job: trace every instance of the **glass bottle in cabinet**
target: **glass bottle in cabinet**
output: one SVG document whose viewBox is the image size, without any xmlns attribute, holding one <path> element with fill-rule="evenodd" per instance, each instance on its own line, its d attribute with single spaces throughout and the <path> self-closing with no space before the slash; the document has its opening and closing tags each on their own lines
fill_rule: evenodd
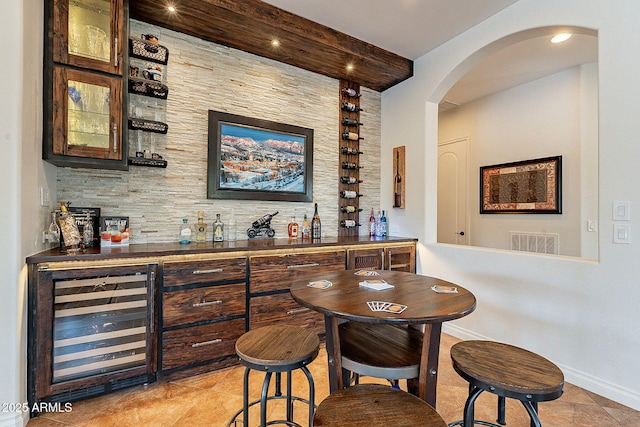
<svg viewBox="0 0 640 427">
<path fill-rule="evenodd" d="M 81 165 L 87 159 L 110 160 L 116 161 L 111 168 L 117 169 L 120 163 L 126 164 L 126 158 L 123 154 L 122 125 L 122 84 L 119 78 L 60 67 L 54 67 L 52 142 L 51 147 L 45 147 L 44 158 L 54 164 L 65 166 L 76 164 Z"/>
<path fill-rule="evenodd" d="M 54 34 L 53 53 L 53 58 L 55 62 L 101 71 L 113 74 L 122 75 L 122 49 L 126 47 L 126 40 L 124 36 L 124 11 L 123 0 L 54 0 L 53 17 L 53 30 Z"/>
</svg>

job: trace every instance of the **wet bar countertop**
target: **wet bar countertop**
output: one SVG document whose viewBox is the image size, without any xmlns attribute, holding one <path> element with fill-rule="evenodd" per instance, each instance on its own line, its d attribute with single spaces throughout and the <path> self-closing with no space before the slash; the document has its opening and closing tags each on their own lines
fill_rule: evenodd
<svg viewBox="0 0 640 427">
<path fill-rule="evenodd" d="M 398 243 L 417 242 L 416 238 L 396 237 L 374 238 L 367 236 L 351 236 L 349 237 L 327 237 L 316 240 L 310 240 L 282 238 L 259 238 L 248 240 L 237 240 L 233 241 L 180 244 L 176 242 L 164 243 L 132 244 L 120 247 L 91 247 L 76 253 L 61 253 L 59 248 L 47 250 L 30 256 L 26 258 L 27 264 L 33 264 L 51 262 L 82 261 L 92 261 L 121 258 L 157 257 L 175 255 L 190 255 L 232 252 L 249 252 L 265 250 L 280 250 L 290 252 L 297 249 L 306 250 L 316 247 L 321 248 L 365 245 L 369 246 L 378 244 L 382 246 Z"/>
</svg>

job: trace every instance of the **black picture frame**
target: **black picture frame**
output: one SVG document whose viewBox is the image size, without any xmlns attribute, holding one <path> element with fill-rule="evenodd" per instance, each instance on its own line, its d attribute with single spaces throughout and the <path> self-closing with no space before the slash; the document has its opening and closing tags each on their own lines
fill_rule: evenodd
<svg viewBox="0 0 640 427">
<path fill-rule="evenodd" d="M 562 156 L 549 157 L 480 167 L 480 214 L 510 213 L 562 214 Z"/>
<path fill-rule="evenodd" d="M 208 154 L 207 177 L 207 199 L 269 200 L 278 201 L 311 202 L 313 195 L 313 129 L 222 112 L 209 110 L 208 117 Z"/>
</svg>

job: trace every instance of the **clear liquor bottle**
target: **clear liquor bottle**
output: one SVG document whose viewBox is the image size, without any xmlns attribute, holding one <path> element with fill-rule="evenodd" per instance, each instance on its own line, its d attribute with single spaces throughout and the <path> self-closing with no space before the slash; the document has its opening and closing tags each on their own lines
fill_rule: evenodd
<svg viewBox="0 0 640 427">
<path fill-rule="evenodd" d="M 198 217 L 197 222 L 195 226 L 195 242 L 202 243 L 206 242 L 206 236 L 208 225 L 204 221 L 204 211 L 198 211 Z"/>
<path fill-rule="evenodd" d="M 192 235 L 192 231 L 187 218 L 183 218 L 181 226 L 180 224 L 178 240 L 179 239 L 179 244 L 189 244 L 191 241 Z"/>
<path fill-rule="evenodd" d="M 216 220 L 213 225 L 214 234 L 213 239 L 214 242 L 220 242 L 224 241 L 224 224 L 220 218 L 220 214 L 216 214 Z"/>
</svg>

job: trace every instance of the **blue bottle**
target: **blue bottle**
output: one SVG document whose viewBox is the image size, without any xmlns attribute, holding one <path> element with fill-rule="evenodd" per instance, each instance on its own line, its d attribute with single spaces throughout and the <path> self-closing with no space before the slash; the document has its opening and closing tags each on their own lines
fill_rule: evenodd
<svg viewBox="0 0 640 427">
<path fill-rule="evenodd" d="M 380 229 L 381 227 L 381 235 L 382 237 L 386 237 L 387 235 L 387 219 L 385 215 L 385 211 L 383 210 L 382 209 L 382 214 L 380 220 L 381 224 Z"/>
</svg>

